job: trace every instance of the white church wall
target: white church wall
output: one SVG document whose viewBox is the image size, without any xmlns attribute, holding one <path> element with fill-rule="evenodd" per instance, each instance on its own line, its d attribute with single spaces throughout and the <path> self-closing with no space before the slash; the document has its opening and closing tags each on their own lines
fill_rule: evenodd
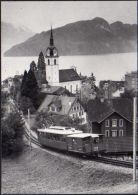
<svg viewBox="0 0 138 195">
<path fill-rule="evenodd" d="M 81 88 L 81 81 L 71 81 L 69 82 L 63 82 L 59 83 L 59 85 L 65 88 L 71 92 L 72 93 L 76 93 L 76 89 L 77 87 L 79 91 Z"/>
</svg>

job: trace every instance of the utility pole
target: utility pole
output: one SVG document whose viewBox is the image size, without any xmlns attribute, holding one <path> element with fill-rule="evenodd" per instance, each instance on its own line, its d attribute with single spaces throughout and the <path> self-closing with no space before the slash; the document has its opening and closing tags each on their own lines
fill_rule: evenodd
<svg viewBox="0 0 138 195">
<path fill-rule="evenodd" d="M 133 181 L 136 182 L 136 154 L 137 142 L 136 144 L 137 137 L 136 139 L 137 133 L 137 119 L 136 121 L 137 117 L 137 99 L 135 96 L 133 99 Z"/>
<path fill-rule="evenodd" d="M 28 109 L 28 123 L 29 129 L 28 127 L 29 131 L 29 142 L 30 148 L 31 150 L 31 137 L 30 136 L 31 136 L 30 123 L 30 109 Z"/>
</svg>

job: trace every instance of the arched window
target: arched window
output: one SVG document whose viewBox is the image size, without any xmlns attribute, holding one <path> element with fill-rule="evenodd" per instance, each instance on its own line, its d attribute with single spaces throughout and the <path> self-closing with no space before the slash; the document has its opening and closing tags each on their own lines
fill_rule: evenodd
<svg viewBox="0 0 138 195">
<path fill-rule="evenodd" d="M 54 65 L 56 65 L 56 59 L 54 59 Z"/>
<path fill-rule="evenodd" d="M 48 58 L 48 65 L 50 65 L 50 60 Z"/>
</svg>

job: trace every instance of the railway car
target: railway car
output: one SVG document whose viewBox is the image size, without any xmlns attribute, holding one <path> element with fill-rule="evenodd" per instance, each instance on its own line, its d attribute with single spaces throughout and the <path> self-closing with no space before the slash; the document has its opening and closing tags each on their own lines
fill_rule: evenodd
<svg viewBox="0 0 138 195">
<path fill-rule="evenodd" d="M 75 130 L 74 128 L 70 128 L 55 126 L 54 126 L 47 129 L 38 129 L 38 139 L 41 145 L 44 146 L 54 148 L 59 150 L 73 152 L 83 154 L 91 154 L 100 153 L 104 150 L 101 137 L 103 136 L 97 134 L 83 133 L 83 132 L 79 130 Z"/>
<path fill-rule="evenodd" d="M 101 137 L 102 139 L 102 135 L 96 134 L 86 133 L 82 133 L 80 134 L 76 134 L 68 135 L 67 137 L 67 141 L 68 151 L 80 153 L 90 155 L 88 154 L 92 154 L 102 153 L 100 152 L 104 151 L 104 147 Z"/>
<path fill-rule="evenodd" d="M 47 129 L 38 129 L 38 139 L 41 144 L 41 145 L 46 146 L 57 149 L 65 151 L 67 151 L 67 146 L 66 137 L 69 135 L 73 134 L 82 133 L 82 131 L 71 129 L 65 129 L 67 130 L 59 129 L 54 129 L 51 128 Z"/>
</svg>

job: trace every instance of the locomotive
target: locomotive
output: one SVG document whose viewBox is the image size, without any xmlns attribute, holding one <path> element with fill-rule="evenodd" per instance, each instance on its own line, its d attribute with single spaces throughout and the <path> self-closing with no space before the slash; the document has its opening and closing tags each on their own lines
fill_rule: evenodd
<svg viewBox="0 0 138 195">
<path fill-rule="evenodd" d="M 77 153 L 82 154 L 91 155 L 95 155 L 104 152 L 104 145 L 102 139 L 103 135 L 101 134 L 84 133 L 81 131 L 74 128 L 57 126 L 51 126 L 51 127 L 43 129 L 38 129 L 38 140 L 42 146 L 44 146 L 60 150 L 65 151 Z"/>
</svg>

